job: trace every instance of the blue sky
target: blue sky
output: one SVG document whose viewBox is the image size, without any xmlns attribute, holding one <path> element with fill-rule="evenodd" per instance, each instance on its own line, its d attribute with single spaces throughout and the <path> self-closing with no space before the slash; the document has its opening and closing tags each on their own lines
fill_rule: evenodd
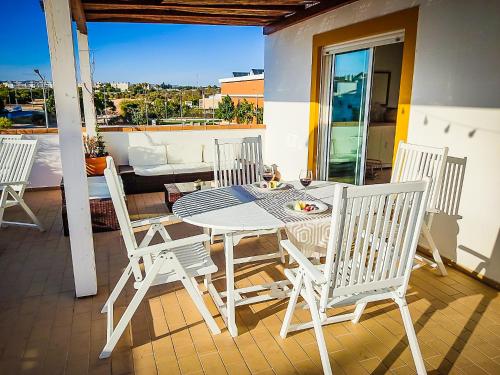
<svg viewBox="0 0 500 375">
<path fill-rule="evenodd" d="M 230 76 L 233 71 L 247 71 L 252 68 L 263 68 L 264 40 L 261 27 L 205 26 L 185 25 L 89 23 L 88 28 L 90 48 L 95 63 L 94 81 L 119 81 L 185 84 L 218 84 L 218 79 Z M 45 22 L 38 0 L 2 0 L 2 22 L 0 22 L 0 33 L 3 37 L 3 45 L 0 49 L 0 80 L 27 80 L 35 78 L 32 67 L 37 67 L 50 78 L 50 65 Z"/>
</svg>

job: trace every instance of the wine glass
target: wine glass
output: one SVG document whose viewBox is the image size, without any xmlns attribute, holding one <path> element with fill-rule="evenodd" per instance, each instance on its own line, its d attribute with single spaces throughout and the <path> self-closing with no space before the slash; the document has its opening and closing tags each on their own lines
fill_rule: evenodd
<svg viewBox="0 0 500 375">
<path fill-rule="evenodd" d="M 274 177 L 274 170 L 271 166 L 265 165 L 263 167 L 263 174 L 262 176 L 264 180 L 268 183 L 268 187 L 271 180 L 272 181 Z"/>
<path fill-rule="evenodd" d="M 303 194 L 305 198 L 307 186 L 308 187 L 311 184 L 312 180 L 312 171 L 310 170 L 304 169 L 306 170 L 301 170 L 299 177 L 300 182 L 304 188 L 304 191 Z"/>
</svg>

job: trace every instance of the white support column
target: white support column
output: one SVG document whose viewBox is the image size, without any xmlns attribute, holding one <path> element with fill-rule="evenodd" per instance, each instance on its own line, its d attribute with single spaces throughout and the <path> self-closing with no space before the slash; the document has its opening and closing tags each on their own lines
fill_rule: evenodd
<svg viewBox="0 0 500 375">
<path fill-rule="evenodd" d="M 69 0 L 44 0 L 44 6 L 50 53 L 51 66 L 58 125 L 68 218 L 72 259 L 76 293 L 77 298 L 97 294 L 97 285 L 93 241 L 91 225 L 87 181 L 84 160 L 79 102 L 77 86 L 74 50 Z"/>
<path fill-rule="evenodd" d="M 82 85 L 82 92 L 85 122 L 86 132 L 88 136 L 96 136 L 96 115 L 94 103 L 92 79 L 89 48 L 88 39 L 88 35 L 77 30 L 77 36 L 79 56 L 80 74 Z"/>
</svg>

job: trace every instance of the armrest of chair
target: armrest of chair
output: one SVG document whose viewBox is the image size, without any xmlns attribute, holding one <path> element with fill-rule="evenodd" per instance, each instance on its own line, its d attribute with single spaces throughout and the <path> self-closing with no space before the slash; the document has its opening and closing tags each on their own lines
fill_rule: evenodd
<svg viewBox="0 0 500 375">
<path fill-rule="evenodd" d="M 25 181 L 12 181 L 10 182 L 0 182 L 0 186 L 19 185 L 25 185 L 29 184 Z"/>
<path fill-rule="evenodd" d="M 291 256 L 295 259 L 299 265 L 311 279 L 313 281 L 317 284 L 323 284 L 327 282 L 322 272 L 315 267 L 299 249 L 288 240 L 281 240 L 281 245 L 289 254 Z"/>
<path fill-rule="evenodd" d="M 132 221 L 131 224 L 133 228 L 135 228 L 145 226 L 149 226 L 155 224 L 159 224 L 172 221 L 172 218 L 176 218 L 175 215 L 167 215 L 165 216 L 157 217 Z"/>
<path fill-rule="evenodd" d="M 135 250 L 133 254 L 129 254 L 129 258 L 136 258 L 151 254 L 173 249 L 184 246 L 192 245 L 208 241 L 210 241 L 210 236 L 206 234 L 202 234 L 194 236 L 180 239 L 149 246 Z"/>
</svg>

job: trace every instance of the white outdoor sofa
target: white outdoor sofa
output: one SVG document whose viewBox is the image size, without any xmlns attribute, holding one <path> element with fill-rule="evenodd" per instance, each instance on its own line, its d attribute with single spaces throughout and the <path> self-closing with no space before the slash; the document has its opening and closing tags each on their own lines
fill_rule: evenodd
<svg viewBox="0 0 500 375">
<path fill-rule="evenodd" d="M 190 182 L 200 179 L 204 181 L 208 181 L 213 180 L 213 144 L 208 144 L 187 143 L 183 144 L 169 144 L 132 146 L 128 148 L 129 165 L 123 165 L 119 166 L 119 173 L 122 178 L 125 192 L 127 194 L 134 194 L 164 191 L 164 184 L 179 182 Z"/>
</svg>

